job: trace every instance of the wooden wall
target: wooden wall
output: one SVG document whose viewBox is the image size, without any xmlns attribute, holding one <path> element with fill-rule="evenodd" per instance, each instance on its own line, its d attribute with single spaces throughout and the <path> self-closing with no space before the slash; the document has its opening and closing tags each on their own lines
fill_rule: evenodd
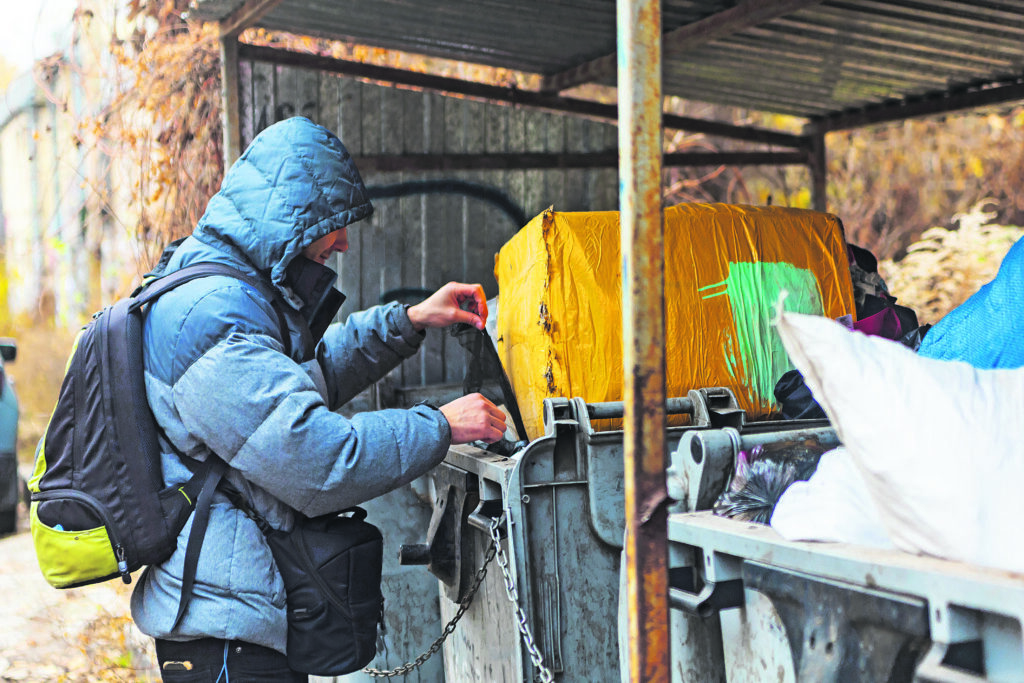
<svg viewBox="0 0 1024 683">
<path fill-rule="evenodd" d="M 240 65 L 240 122 L 243 148 L 260 130 L 277 121 L 295 115 L 304 115 L 336 132 L 354 157 L 410 153 L 488 153 L 609 151 L 617 148 L 617 131 L 613 125 L 585 119 L 367 83 L 316 71 L 243 60 Z M 348 231 L 351 247 L 338 264 L 340 287 L 348 298 L 340 316 L 380 302 L 382 294 L 402 288 L 435 289 L 451 280 L 482 283 L 489 299 L 498 294 L 493 272 L 495 252 L 522 226 L 494 204 L 462 194 L 434 193 L 375 199 L 373 218 L 355 225 Z M 618 197 L 617 169 L 510 170 L 363 174 L 370 192 L 383 186 L 412 181 L 454 179 L 499 189 L 530 219 L 550 205 L 561 211 L 616 210 Z M 423 351 L 402 365 L 400 385 L 412 385 L 462 382 L 465 351 L 449 335 L 431 330 Z"/>
</svg>

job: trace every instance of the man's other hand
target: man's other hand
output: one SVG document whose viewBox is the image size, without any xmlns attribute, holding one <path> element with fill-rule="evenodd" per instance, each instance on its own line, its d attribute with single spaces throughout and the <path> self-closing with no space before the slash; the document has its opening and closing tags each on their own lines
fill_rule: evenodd
<svg viewBox="0 0 1024 683">
<path fill-rule="evenodd" d="M 482 285 L 451 282 L 442 287 L 425 300 L 409 308 L 408 315 L 415 328 L 420 331 L 429 327 L 445 327 L 457 323 L 467 323 L 483 331 L 487 317 L 487 305 Z M 461 307 L 468 302 L 465 310 Z"/>
<path fill-rule="evenodd" d="M 493 443 L 501 439 L 507 428 L 504 412 L 489 400 L 479 393 L 474 393 L 459 398 L 441 407 L 440 410 L 447 420 L 451 429 L 451 444 L 463 444 L 479 440 L 488 443 Z"/>
</svg>

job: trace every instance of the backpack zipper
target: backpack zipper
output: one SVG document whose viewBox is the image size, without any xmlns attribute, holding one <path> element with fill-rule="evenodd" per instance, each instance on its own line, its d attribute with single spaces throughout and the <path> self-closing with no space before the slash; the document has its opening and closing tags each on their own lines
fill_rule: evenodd
<svg viewBox="0 0 1024 683">
<path fill-rule="evenodd" d="M 117 563 L 118 572 L 123 582 L 127 584 L 131 582 L 130 574 L 126 558 L 126 550 L 117 532 L 112 518 L 106 509 L 92 496 L 82 491 L 74 489 L 55 489 L 33 493 L 32 498 L 35 502 L 61 498 L 72 498 L 84 503 L 94 511 L 102 520 L 112 547 Z"/>
</svg>

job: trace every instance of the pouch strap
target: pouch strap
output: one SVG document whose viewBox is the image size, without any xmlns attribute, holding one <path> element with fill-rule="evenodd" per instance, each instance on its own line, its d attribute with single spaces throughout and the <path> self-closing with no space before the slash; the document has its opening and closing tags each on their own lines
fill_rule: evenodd
<svg viewBox="0 0 1024 683">
<path fill-rule="evenodd" d="M 220 483 L 219 488 L 222 493 L 230 500 L 233 505 L 256 523 L 261 532 L 265 535 L 274 530 L 270 525 L 249 503 L 240 491 L 226 479 Z"/>
<path fill-rule="evenodd" d="M 202 542 L 208 525 L 213 494 L 226 470 L 226 462 L 211 455 L 211 462 L 203 482 L 202 488 L 197 501 L 186 550 L 183 569 L 181 593 L 178 610 L 170 631 L 176 630 L 186 612 L 191 598 Z"/>
</svg>

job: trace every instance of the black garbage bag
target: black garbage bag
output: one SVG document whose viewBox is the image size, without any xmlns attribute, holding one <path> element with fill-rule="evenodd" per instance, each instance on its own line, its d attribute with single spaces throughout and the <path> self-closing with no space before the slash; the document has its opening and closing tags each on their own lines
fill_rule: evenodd
<svg viewBox="0 0 1024 683">
<path fill-rule="evenodd" d="M 783 374 L 774 387 L 774 395 L 783 419 L 791 420 L 800 419 L 826 419 L 826 413 L 814 399 L 810 390 L 807 386 L 801 373 L 794 369 Z"/>
<path fill-rule="evenodd" d="M 805 481 L 812 476 L 825 449 L 801 444 L 791 444 L 767 450 L 760 446 L 753 448 L 749 454 L 742 450 L 738 456 L 731 481 L 725 492 L 720 496 L 713 509 L 715 515 L 764 524 L 769 524 L 774 508 L 784 491 L 795 481 Z"/>
</svg>

